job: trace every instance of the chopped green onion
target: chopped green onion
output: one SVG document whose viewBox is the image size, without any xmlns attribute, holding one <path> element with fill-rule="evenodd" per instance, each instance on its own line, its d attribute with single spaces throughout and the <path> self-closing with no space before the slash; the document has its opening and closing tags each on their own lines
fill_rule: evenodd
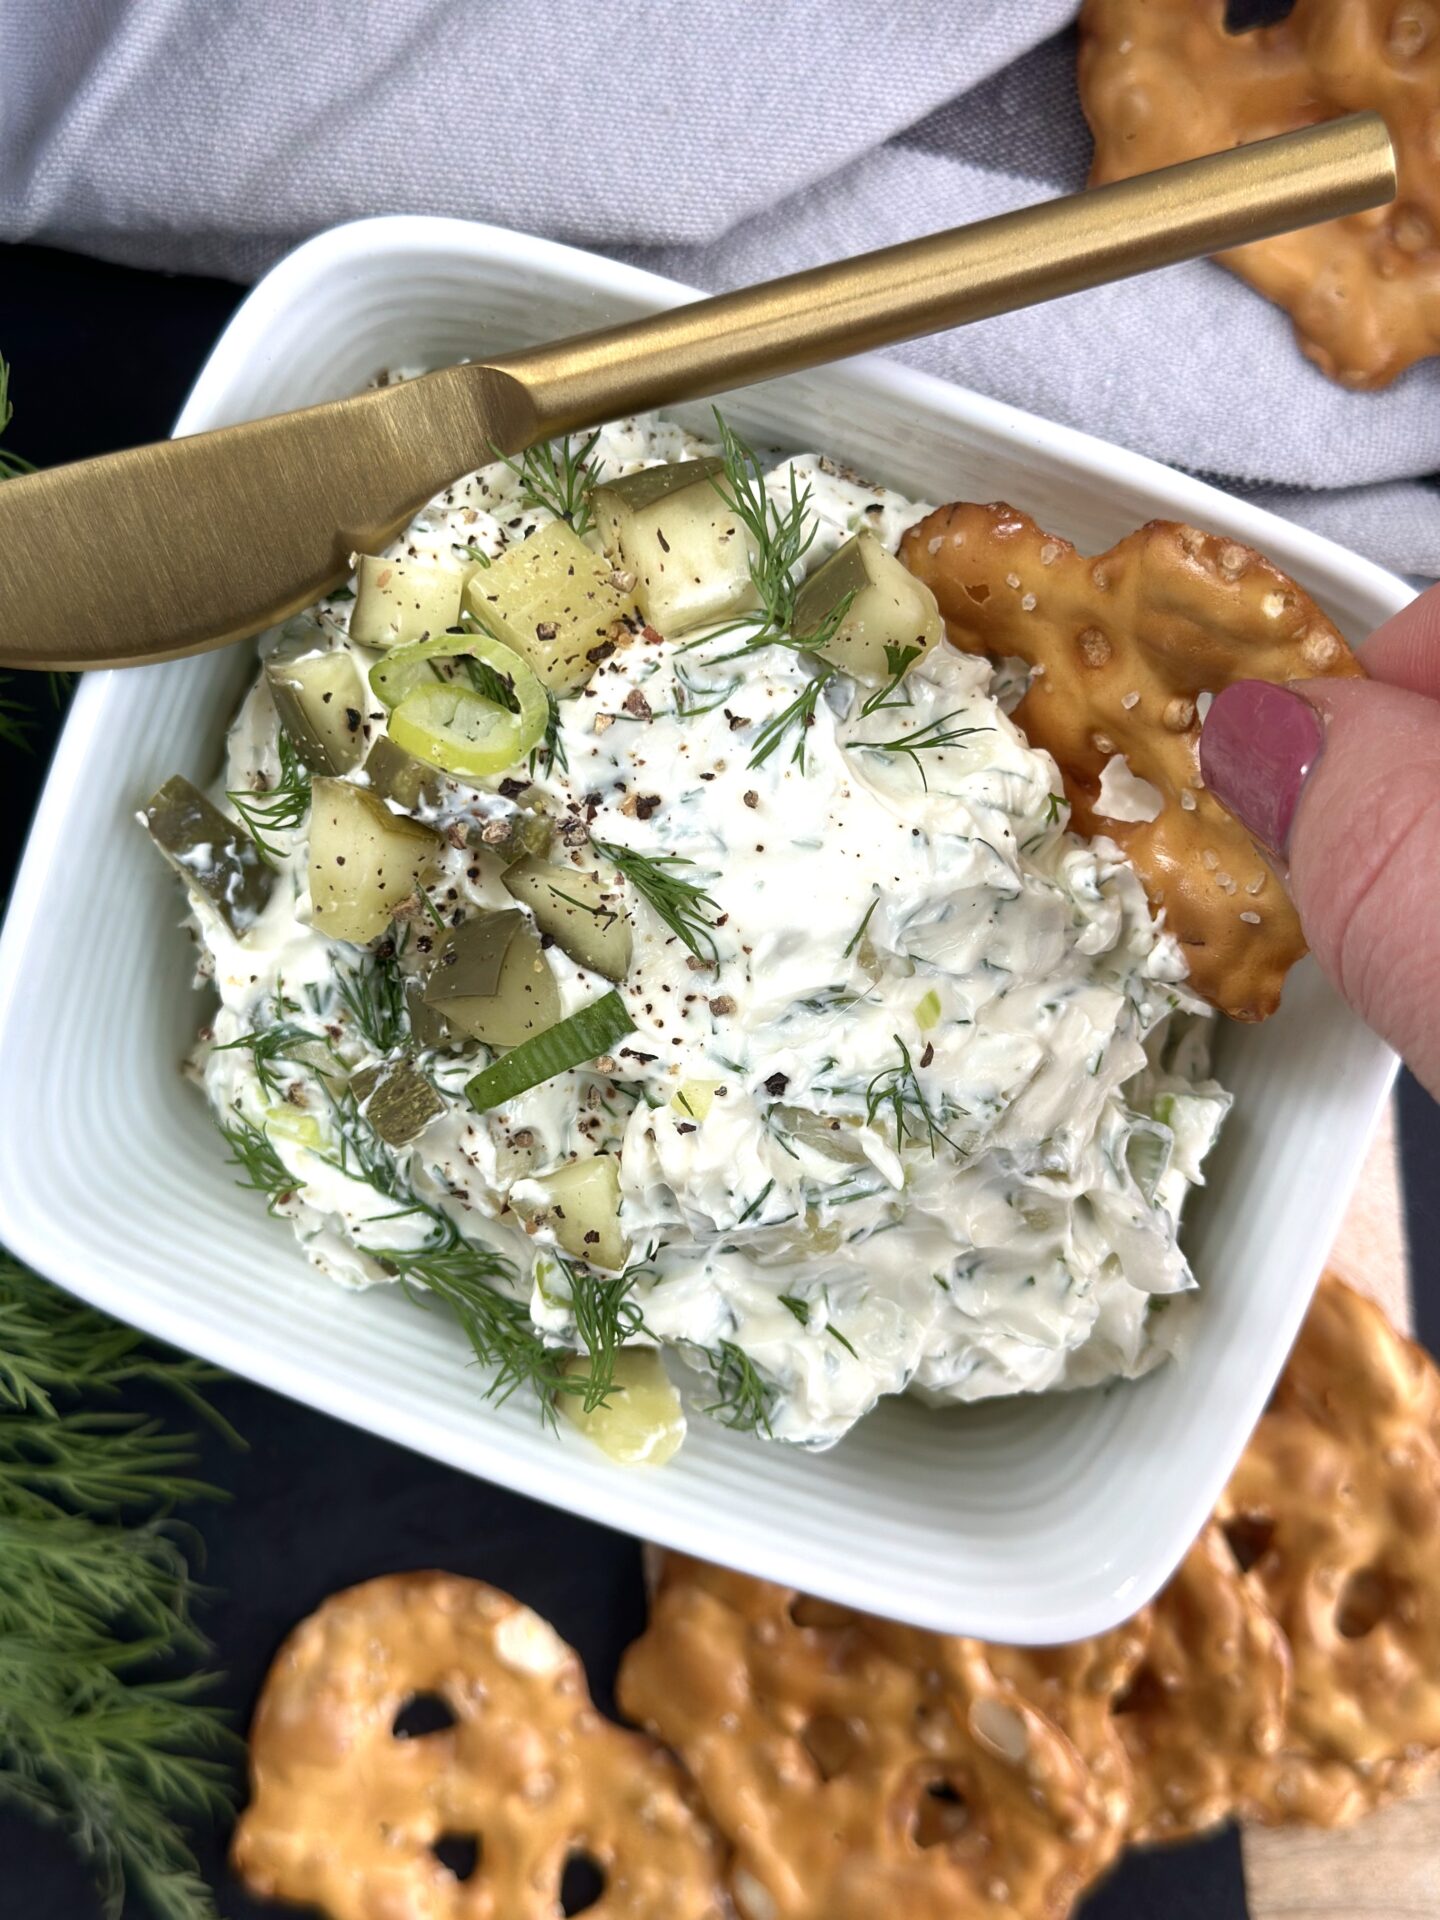
<svg viewBox="0 0 1440 1920">
<path fill-rule="evenodd" d="M 445 634 L 396 649 L 371 670 L 371 686 L 390 711 L 389 734 L 396 746 L 416 759 L 464 780 L 500 772 L 522 760 L 542 739 L 551 713 L 545 690 L 529 666 L 514 651 L 486 634 Z M 475 672 L 464 682 L 444 675 L 442 668 L 447 661 L 462 661 Z M 488 679 L 483 688 L 473 682 Z"/>
<path fill-rule="evenodd" d="M 545 1031 L 516 1046 L 467 1082 L 466 1095 L 476 1111 L 484 1112 L 573 1067 L 580 1066 L 605 1053 L 635 1027 L 618 993 L 612 990 Z"/>
</svg>

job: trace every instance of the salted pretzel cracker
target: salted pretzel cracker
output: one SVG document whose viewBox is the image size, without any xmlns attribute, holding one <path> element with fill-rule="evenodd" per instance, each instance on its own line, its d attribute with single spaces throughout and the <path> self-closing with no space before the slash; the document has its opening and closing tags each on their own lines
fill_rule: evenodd
<svg viewBox="0 0 1440 1920">
<path fill-rule="evenodd" d="M 267 1676 L 251 1734 L 252 1797 L 233 1842 L 233 1864 L 253 1893 L 319 1907 L 336 1920 L 555 1920 L 566 1861 L 580 1854 L 605 1876 L 593 1920 L 723 1920 L 718 1845 L 673 1761 L 647 1738 L 604 1721 L 591 1704 L 580 1660 L 538 1615 L 486 1584 L 435 1572 L 379 1578 L 334 1596 L 290 1635 Z M 422 1736 L 399 1738 L 392 1729 L 407 1703 L 434 1696 L 452 1723 Z M 474 1871 L 461 1880 L 432 1850 L 446 1839 L 472 1841 L 479 1849 Z"/>
<path fill-rule="evenodd" d="M 1263 1596 L 1289 1641 L 1295 1671 L 1284 1749 L 1274 1760 L 1274 1795 L 1285 1810 L 1309 1800 L 1330 1801 L 1329 1823 L 1337 1823 L 1410 1788 L 1440 1762 L 1440 1369 L 1392 1327 L 1378 1307 L 1331 1275 L 1323 1281 L 1280 1383 L 1224 1496 L 1219 1516 L 1247 1568 L 1245 1579 Z"/>
<path fill-rule="evenodd" d="M 1414 361 L 1440 352 L 1440 19 L 1433 0 L 1297 0 L 1287 19 L 1238 34 L 1226 31 L 1227 0 L 1168 0 L 1087 0 L 1081 16 L 1079 92 L 1096 141 L 1092 177 L 1096 185 L 1369 108 L 1383 113 L 1397 153 L 1399 190 L 1393 204 L 1277 236 L 1219 255 L 1222 261 L 1290 314 L 1303 351 L 1330 377 L 1353 389 L 1385 386 Z"/>
<path fill-rule="evenodd" d="M 990 1920 L 1061 1920 L 1096 1867 L 1097 1830 L 1085 1768 L 1065 1737 L 990 1670 L 978 1642 L 928 1635 L 917 1640 L 944 1652 L 935 1659 L 918 1658 L 904 1628 L 879 1638 L 879 1622 L 807 1599 L 791 1589 L 671 1556 L 667 1562 L 647 1630 L 625 1655 L 617 1690 L 622 1709 L 679 1753 L 733 1852 L 731 1886 L 742 1920 L 874 1920 L 878 1915 L 934 1920 L 981 1912 Z"/>
<path fill-rule="evenodd" d="M 1036 673 L 1014 716 L 1032 745 L 1048 750 L 1059 766 L 1078 833 L 1108 835 L 1130 859 L 1188 962 L 1191 988 L 1238 1020 L 1259 1020 L 1275 1011 L 1287 969 L 1307 950 L 1296 914 L 1273 870 L 1239 822 L 1205 789 L 1199 769 L 1200 697 L 1243 677 L 1278 682 L 1321 676 L 1362 676 L 1363 670 L 1337 629 L 1300 588 L 1250 547 L 1178 523 L 1152 521 L 1092 558 L 1007 505 L 958 503 L 937 510 L 905 533 L 900 558 L 935 594 L 952 644 L 967 651 L 1023 658 Z M 1101 776 L 1115 754 L 1160 794 L 1159 811 L 1152 820 L 1118 821 L 1100 812 Z"/>
<path fill-rule="evenodd" d="M 1282 1745 L 1291 1666 L 1283 1635 L 1259 1596 L 1246 1587 L 1220 1529 L 1208 1524 L 1154 1604 L 1148 1645 L 1126 1692 L 1117 1703 L 1115 1724 L 1133 1768 L 1133 1810 L 1128 1838 L 1138 1843 L 1184 1839 L 1251 1810 L 1262 1784 L 1260 1768 Z"/>
<path fill-rule="evenodd" d="M 993 1673 L 1010 1683 L 1069 1739 L 1090 1773 L 1098 1821 L 1095 1871 L 1109 1865 L 1124 1848 L 1134 1817 L 1134 1772 L 1115 1714 L 1116 1703 L 1125 1696 L 1149 1646 L 1154 1610 L 1146 1608 L 1119 1627 L 1084 1641 L 1049 1647 L 986 1646 L 986 1656 Z"/>
</svg>

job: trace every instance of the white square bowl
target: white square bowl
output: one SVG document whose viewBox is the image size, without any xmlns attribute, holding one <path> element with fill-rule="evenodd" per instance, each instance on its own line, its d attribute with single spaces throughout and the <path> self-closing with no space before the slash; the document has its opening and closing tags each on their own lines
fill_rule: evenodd
<svg viewBox="0 0 1440 1920">
<path fill-rule="evenodd" d="M 198 1096 L 177 1071 L 202 1014 L 175 884 L 134 822 L 135 807 L 171 771 L 212 778 L 228 716 L 254 665 L 245 646 L 207 658 L 90 677 L 78 693 L 39 810 L 0 946 L 0 1239 L 72 1292 L 167 1341 L 436 1458 L 631 1532 L 927 1626 L 1013 1641 L 1054 1642 L 1106 1629 L 1144 1602 L 1169 1574 L 1216 1499 L 1280 1368 L 1329 1248 L 1395 1068 L 1391 1053 L 1352 1019 L 1309 961 L 1292 976 L 1281 1013 L 1261 1029 L 1225 1032 L 1219 1066 L 1237 1101 L 1186 1235 L 1205 1298 L 1187 1358 L 1136 1385 L 936 1413 L 890 1401 L 831 1452 L 813 1457 L 696 1420 L 678 1459 L 662 1471 L 618 1469 L 568 1431 L 547 1433 L 524 1400 L 487 1404 L 456 1329 L 389 1289 L 351 1296 L 319 1277 L 254 1194 L 239 1190 Z M 304 245 L 259 284 L 221 337 L 176 426 L 190 432 L 353 392 L 382 368 L 488 356 L 691 299 L 694 290 L 574 250 L 478 225 L 401 216 L 343 226 Z M 1335 545 L 1139 456 L 873 358 L 783 380 L 724 402 L 739 426 L 773 444 L 824 449 L 920 499 L 1008 498 L 1083 546 L 1098 548 L 1152 515 L 1191 520 L 1263 549 L 1304 584 L 1357 639 L 1411 597 L 1404 584 Z"/>
</svg>

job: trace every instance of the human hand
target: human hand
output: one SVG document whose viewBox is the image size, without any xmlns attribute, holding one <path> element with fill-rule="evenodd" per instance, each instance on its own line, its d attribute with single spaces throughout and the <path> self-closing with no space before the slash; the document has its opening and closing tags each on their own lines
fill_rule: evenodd
<svg viewBox="0 0 1440 1920">
<path fill-rule="evenodd" d="M 1387 622 L 1359 650 L 1370 678 L 1299 682 L 1293 689 L 1254 681 L 1237 682 L 1216 695 L 1202 729 L 1199 760 L 1206 785 L 1271 852 L 1288 862 L 1288 886 L 1312 949 L 1328 977 L 1360 1016 L 1394 1046 L 1431 1093 L 1440 1099 L 1440 591 L 1437 585 Z"/>
</svg>

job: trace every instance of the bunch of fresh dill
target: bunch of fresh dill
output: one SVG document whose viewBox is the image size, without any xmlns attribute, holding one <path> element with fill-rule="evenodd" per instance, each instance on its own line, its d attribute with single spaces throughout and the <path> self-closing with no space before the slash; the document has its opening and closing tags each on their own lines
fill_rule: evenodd
<svg viewBox="0 0 1440 1920">
<path fill-rule="evenodd" d="M 192 1616 L 196 1594 L 186 1553 L 187 1534 L 171 1517 L 179 1504 L 212 1492 L 194 1477 L 193 1438 L 123 1404 L 126 1390 L 164 1387 L 195 1411 L 206 1411 L 200 1390 L 217 1375 L 201 1363 L 153 1350 L 135 1333 L 70 1300 L 0 1251 L 0 1801 L 61 1829 L 87 1858 L 110 1916 L 118 1916 L 129 1890 L 161 1920 L 210 1920 L 215 1910 L 182 1827 L 193 1820 L 208 1822 L 227 1810 L 239 1742 L 203 1695 L 212 1678 L 201 1670 L 207 1646 Z"/>
</svg>

